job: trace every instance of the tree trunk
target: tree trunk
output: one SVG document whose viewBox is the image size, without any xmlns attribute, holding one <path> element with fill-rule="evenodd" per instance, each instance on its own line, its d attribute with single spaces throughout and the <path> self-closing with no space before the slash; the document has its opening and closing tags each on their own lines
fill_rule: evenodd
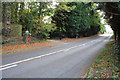
<svg viewBox="0 0 120 80">
<path fill-rule="evenodd" d="M 115 30 L 114 33 L 114 39 L 117 40 L 117 35 Z"/>
<path fill-rule="evenodd" d="M 4 2 L 2 3 L 2 14 L 4 15 L 2 16 L 2 22 L 3 23 L 2 26 L 3 26 L 3 30 L 2 30 L 2 33 L 4 33 L 5 36 L 9 36 L 9 33 L 10 33 L 10 27 L 8 25 L 10 25 L 10 20 L 11 20 L 11 8 L 10 8 L 11 3 L 10 2 Z M 4 31 L 4 32 L 3 32 Z"/>
<path fill-rule="evenodd" d="M 7 13 L 6 5 L 7 7 L 6 3 L 2 3 L 2 9 L 3 7 L 2 12 L 3 16 L 2 17 L 3 27 L 5 27 L 7 22 L 7 18 L 6 11 Z"/>
<path fill-rule="evenodd" d="M 5 27 L 10 24 L 11 13 L 9 12 L 11 12 L 10 7 L 10 3 L 8 2 L 4 2 L 2 6 L 3 6 L 3 12 L 2 10 L 3 18 L 3 26 Z"/>
<path fill-rule="evenodd" d="M 117 34 L 118 34 L 117 40 L 120 42 L 120 29 Z"/>
</svg>

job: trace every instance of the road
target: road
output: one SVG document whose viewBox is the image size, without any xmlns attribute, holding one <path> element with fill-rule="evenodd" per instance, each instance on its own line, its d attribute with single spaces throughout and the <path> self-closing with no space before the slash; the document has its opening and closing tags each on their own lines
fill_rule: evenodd
<svg viewBox="0 0 120 80">
<path fill-rule="evenodd" d="M 2 64 L 0 67 L 0 71 L 2 71 L 2 77 L 5 78 L 80 78 L 81 74 L 82 75 L 86 68 L 87 68 L 92 64 L 95 59 L 95 58 L 103 48 L 105 45 L 109 40 L 110 36 L 100 36 L 98 37 L 92 38 L 84 40 L 79 40 L 71 42 L 63 43 L 55 45 L 50 46 L 45 48 L 33 50 L 25 52 L 23 52 L 12 54 L 7 54 L 2 56 Z"/>
</svg>

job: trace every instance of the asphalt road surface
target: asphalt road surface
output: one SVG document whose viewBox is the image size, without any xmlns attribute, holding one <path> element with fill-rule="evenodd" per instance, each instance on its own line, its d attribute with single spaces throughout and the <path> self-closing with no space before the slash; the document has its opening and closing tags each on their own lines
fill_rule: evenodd
<svg viewBox="0 0 120 80">
<path fill-rule="evenodd" d="M 7 54 L 2 56 L 2 64 L 0 67 L 0 71 L 2 71 L 2 77 L 5 78 L 80 78 L 83 73 L 86 69 L 88 67 L 92 64 L 95 59 L 95 58 L 103 48 L 108 41 L 109 41 L 110 35 L 103 35 L 105 36 L 101 36 L 89 39 L 83 40 L 79 40 L 71 42 L 63 43 L 55 45 L 50 46 L 45 48 L 33 50 L 25 52 L 23 52 L 12 54 Z"/>
</svg>

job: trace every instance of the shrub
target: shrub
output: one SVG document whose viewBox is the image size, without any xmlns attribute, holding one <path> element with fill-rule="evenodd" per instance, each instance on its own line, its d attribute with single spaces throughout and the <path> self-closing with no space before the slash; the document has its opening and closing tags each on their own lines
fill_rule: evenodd
<svg viewBox="0 0 120 80">
<path fill-rule="evenodd" d="M 9 26 L 10 28 L 10 36 L 13 37 L 21 37 L 22 35 L 22 25 L 17 24 L 13 24 Z"/>
</svg>

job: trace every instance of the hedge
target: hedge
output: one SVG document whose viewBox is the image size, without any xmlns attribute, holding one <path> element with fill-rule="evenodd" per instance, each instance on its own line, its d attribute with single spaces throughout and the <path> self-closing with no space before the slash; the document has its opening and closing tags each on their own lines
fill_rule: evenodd
<svg viewBox="0 0 120 80">
<path fill-rule="evenodd" d="M 17 24 L 13 24 L 9 26 L 10 28 L 10 36 L 13 37 L 21 37 L 22 35 L 22 25 Z"/>
</svg>

